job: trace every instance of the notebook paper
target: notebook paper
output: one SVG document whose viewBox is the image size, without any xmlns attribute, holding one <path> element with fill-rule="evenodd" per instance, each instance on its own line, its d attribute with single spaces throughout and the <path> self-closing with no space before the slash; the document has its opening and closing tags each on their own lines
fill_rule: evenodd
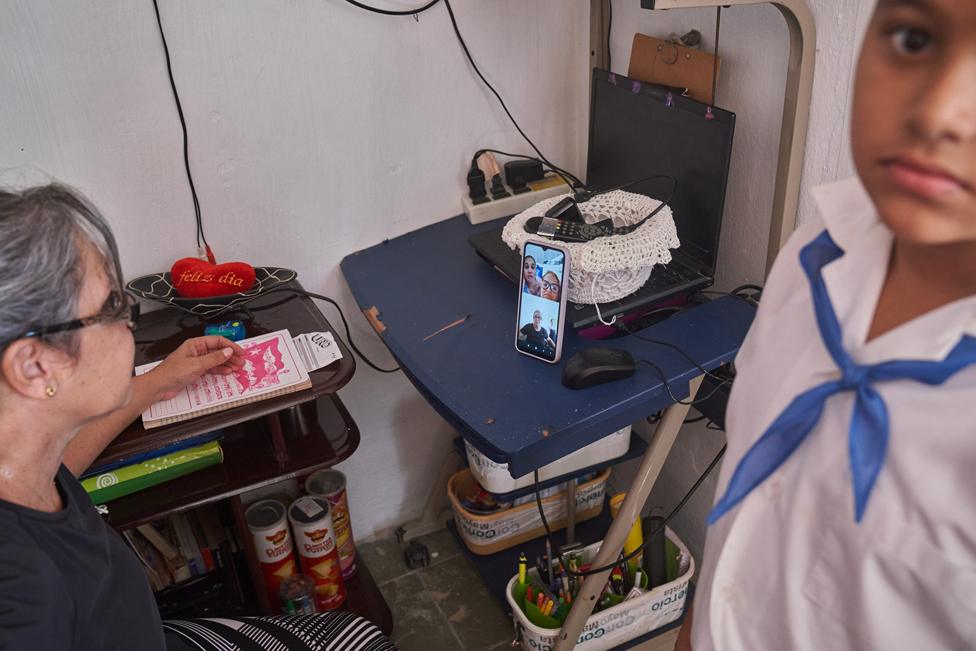
<svg viewBox="0 0 976 651">
<path fill-rule="evenodd" d="M 245 363 L 239 371 L 230 375 L 205 374 L 183 389 L 171 399 L 154 403 L 142 414 L 143 424 L 146 429 L 178 422 L 311 387 L 308 373 L 287 330 L 282 330 L 238 341 L 245 351 Z M 135 367 L 136 375 L 141 375 L 156 367 L 161 361 Z"/>
</svg>

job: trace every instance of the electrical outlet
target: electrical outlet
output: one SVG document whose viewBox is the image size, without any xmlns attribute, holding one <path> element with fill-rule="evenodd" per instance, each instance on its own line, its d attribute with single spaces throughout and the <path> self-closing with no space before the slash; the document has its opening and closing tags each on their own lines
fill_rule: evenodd
<svg viewBox="0 0 976 651">
<path fill-rule="evenodd" d="M 519 213 L 545 199 L 570 193 L 571 189 L 558 177 L 551 175 L 543 179 L 529 184 L 530 191 L 480 203 L 475 205 L 467 194 L 462 195 L 463 208 L 471 224 L 477 224 Z"/>
</svg>

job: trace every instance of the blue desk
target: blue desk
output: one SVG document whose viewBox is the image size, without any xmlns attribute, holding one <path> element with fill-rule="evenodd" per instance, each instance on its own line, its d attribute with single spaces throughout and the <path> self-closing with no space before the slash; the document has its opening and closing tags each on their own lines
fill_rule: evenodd
<svg viewBox="0 0 976 651">
<path fill-rule="evenodd" d="M 662 409 L 664 413 L 616 519 L 610 525 L 593 565 L 600 568 L 617 560 L 629 528 L 639 515 L 689 409 L 687 405 L 672 402 L 657 374 L 643 364 L 633 377 L 578 392 L 561 386 L 561 364 L 549 365 L 517 353 L 514 346 L 517 289 L 476 255 L 466 240 L 473 233 L 498 226 L 498 221 L 471 227 L 462 214 L 347 256 L 340 265 L 356 300 L 416 388 L 463 437 L 496 462 L 507 463 L 513 476 L 517 478 Z M 731 296 L 698 306 L 641 331 L 642 336 L 675 344 L 709 371 L 733 359 L 755 315 L 753 306 Z M 661 367 L 678 399 L 695 396 L 703 377 L 699 369 L 676 351 L 625 336 L 610 343 Z M 557 638 L 555 651 L 573 649 L 610 571 L 587 576 Z M 563 334 L 564 360 L 586 346 L 599 345 L 570 331 Z M 568 506 L 576 504 L 571 482 L 566 485 Z"/>
<path fill-rule="evenodd" d="M 633 378 L 580 391 L 567 390 L 560 382 L 562 364 L 548 365 L 517 353 L 514 346 L 517 291 L 514 285 L 477 256 L 465 239 L 479 230 L 498 226 L 496 222 L 473 226 L 461 215 L 347 256 L 340 266 L 361 309 L 376 308 L 385 330 L 379 334 L 418 390 L 459 433 L 493 461 L 507 463 L 513 476 L 517 478 L 672 404 L 656 372 L 642 364 Z M 736 298 L 722 298 L 673 317 L 641 332 L 644 336 L 677 344 L 709 371 L 733 359 L 754 315 L 754 307 Z M 650 359 L 664 370 L 678 398 L 688 396 L 688 381 L 701 373 L 674 350 L 625 336 L 607 344 L 629 350 L 637 358 Z M 563 360 L 586 346 L 599 345 L 568 330 L 564 335 Z M 465 322 L 424 340 L 435 331 L 469 314 Z"/>
</svg>

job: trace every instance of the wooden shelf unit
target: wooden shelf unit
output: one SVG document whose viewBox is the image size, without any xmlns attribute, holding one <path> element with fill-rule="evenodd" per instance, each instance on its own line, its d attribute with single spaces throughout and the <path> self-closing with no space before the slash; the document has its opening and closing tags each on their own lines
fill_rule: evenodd
<svg viewBox="0 0 976 651">
<path fill-rule="evenodd" d="M 220 444 L 224 454 L 223 462 L 175 479 L 165 484 L 114 500 L 108 504 L 107 522 L 118 530 L 130 528 L 165 516 L 171 513 L 190 509 L 284 480 L 308 474 L 315 470 L 333 466 L 349 457 L 357 448 L 360 440 L 358 428 L 339 398 L 333 395 L 326 395 L 299 407 L 294 407 L 281 414 L 274 414 L 228 427 Z M 317 415 L 318 421 L 311 430 L 303 431 L 288 427 L 298 419 L 292 415 L 300 410 L 307 413 L 310 406 Z M 273 434 L 275 427 L 281 430 L 284 455 L 277 454 Z"/>
<path fill-rule="evenodd" d="M 119 435 L 94 463 L 95 467 L 130 459 L 214 430 L 223 430 L 224 462 L 108 503 L 107 523 L 120 531 L 175 513 L 226 499 L 246 553 L 248 571 L 260 614 L 274 614 L 265 590 L 263 576 L 244 515 L 241 493 L 339 464 L 356 450 L 361 439 L 358 427 L 336 393 L 352 378 L 356 365 L 350 350 L 336 337 L 343 359 L 310 373 L 312 388 L 146 431 L 138 419 Z M 284 292 L 259 297 L 236 313 L 221 316 L 221 320 L 243 320 L 248 337 L 287 328 L 293 334 L 334 330 L 310 299 L 298 293 Z M 136 365 L 164 358 L 188 338 L 203 335 L 204 321 L 171 307 L 146 314 L 136 333 Z M 358 557 L 358 573 L 346 582 L 347 600 L 343 608 L 367 618 L 389 635 L 392 631 L 392 614 L 362 558 Z M 301 285 L 294 280 L 287 287 L 301 293 Z"/>
</svg>

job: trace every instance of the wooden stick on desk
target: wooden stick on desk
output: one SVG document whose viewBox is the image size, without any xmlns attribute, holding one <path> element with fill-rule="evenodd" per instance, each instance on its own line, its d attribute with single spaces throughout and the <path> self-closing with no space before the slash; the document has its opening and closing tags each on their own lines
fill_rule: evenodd
<svg viewBox="0 0 976 651">
<path fill-rule="evenodd" d="M 689 404 L 674 403 L 666 409 L 652 440 L 642 460 L 640 468 L 632 483 L 621 508 L 613 522 L 593 562 L 594 567 L 606 566 L 617 560 L 631 526 L 640 513 L 659 474 L 689 410 Z M 607 581 L 611 570 L 587 576 L 557 637 L 554 651 L 567 651 L 573 648 Z M 704 377 L 699 375 L 689 383 L 689 397 L 686 402 L 692 402 Z"/>
<path fill-rule="evenodd" d="M 444 326 L 423 338 L 422 342 L 423 341 L 427 341 L 439 334 L 449 329 L 464 323 L 469 319 L 471 315 L 469 314 L 452 322 Z"/>
</svg>

